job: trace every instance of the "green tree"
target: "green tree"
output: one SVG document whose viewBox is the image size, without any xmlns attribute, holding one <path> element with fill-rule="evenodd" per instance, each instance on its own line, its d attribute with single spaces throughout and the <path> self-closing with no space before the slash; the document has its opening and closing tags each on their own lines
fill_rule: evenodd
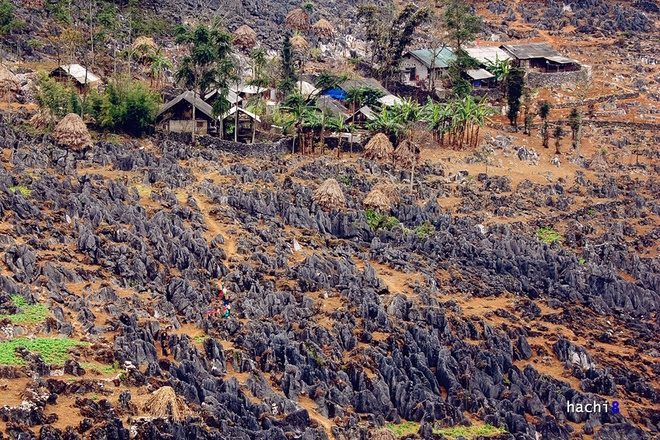
<svg viewBox="0 0 660 440">
<path fill-rule="evenodd" d="M 279 109 L 283 113 L 289 116 L 289 117 L 284 124 L 285 129 L 293 126 L 296 132 L 296 136 L 293 141 L 292 146 L 292 154 L 295 154 L 295 140 L 298 139 L 300 141 L 301 153 L 304 154 L 302 141 L 303 127 L 302 119 L 306 111 L 307 112 L 313 111 L 314 109 L 306 99 L 299 93 L 294 92 L 290 94 L 283 100 Z"/>
<path fill-rule="evenodd" d="M 429 20 L 431 16 L 430 9 L 426 7 L 420 8 L 412 3 L 407 5 L 397 14 L 391 9 L 383 9 L 372 4 L 360 5 L 358 12 L 358 17 L 365 25 L 366 38 L 371 47 L 372 57 L 371 67 L 378 78 L 387 79 L 398 72 L 403 53 L 413 41 L 413 34 L 418 27 Z"/>
<path fill-rule="evenodd" d="M 579 135 L 581 135 L 580 131 L 582 127 L 582 122 L 583 116 L 581 111 L 575 106 L 571 108 L 571 110 L 568 119 L 568 124 L 571 129 L 571 137 L 573 149 L 578 150 Z"/>
<path fill-rule="evenodd" d="M 336 75 L 326 71 L 322 71 L 318 76 L 315 81 L 316 88 L 323 92 L 333 89 L 337 88 L 340 84 L 347 80 L 347 75 L 344 74 L 340 75 Z"/>
<path fill-rule="evenodd" d="M 38 106 L 43 110 L 48 109 L 56 117 L 61 118 L 77 109 L 75 113 L 79 114 L 79 107 L 72 108 L 72 102 L 71 95 L 75 94 L 75 90 L 71 89 L 49 77 L 45 73 L 38 78 L 35 96 L 35 100 Z"/>
<path fill-rule="evenodd" d="M 342 150 L 343 144 L 343 138 L 342 133 L 353 133 L 357 130 L 353 125 L 349 124 L 345 118 L 340 114 L 335 116 L 329 120 L 329 127 L 337 132 L 338 136 L 338 142 L 337 157 L 340 158 Z M 353 145 L 351 140 L 350 145 L 350 154 L 352 155 L 353 151 L 352 150 Z"/>
<path fill-rule="evenodd" d="M 517 129 L 517 120 L 521 105 L 520 99 L 523 94 L 525 83 L 525 70 L 518 68 L 512 68 L 507 78 L 507 102 L 509 107 L 507 115 L 511 125 Z"/>
<path fill-rule="evenodd" d="M 7 0 L 3 0 L 0 4 L 0 36 L 3 37 L 0 43 L 0 62 L 3 61 L 3 48 L 5 39 L 7 35 L 11 35 L 12 31 L 18 30 L 25 26 L 25 22 L 16 19 L 14 14 L 16 7 Z"/>
<path fill-rule="evenodd" d="M 155 120 L 158 109 L 159 95 L 140 83 L 125 81 L 111 81 L 107 86 L 103 94 L 99 97 L 91 96 L 92 105 L 86 106 L 86 110 L 95 116 L 100 127 L 105 129 L 120 130 L 134 136 L 139 136 L 146 132 Z"/>
<path fill-rule="evenodd" d="M 556 149 L 555 154 L 561 155 L 560 147 L 560 144 L 561 140 L 565 133 L 561 125 L 557 125 L 554 130 L 553 132 L 553 136 L 555 140 L 555 145 Z"/>
<path fill-rule="evenodd" d="M 405 128 L 404 124 L 402 124 L 397 114 L 386 107 L 384 107 L 381 112 L 374 114 L 374 119 L 367 123 L 367 127 L 374 132 L 381 132 L 387 135 L 393 145 L 397 143 L 397 139 L 400 134 Z"/>
<path fill-rule="evenodd" d="M 152 53 L 148 60 L 149 66 L 149 75 L 151 79 L 151 83 L 153 86 L 155 81 L 155 87 L 160 87 L 162 83 L 163 76 L 166 71 L 173 68 L 173 64 L 171 60 L 166 57 L 161 47 L 159 47 L 156 51 Z"/>
<path fill-rule="evenodd" d="M 175 74 L 176 80 L 187 87 L 191 87 L 195 97 L 202 95 L 210 88 L 227 89 L 234 63 L 230 56 L 232 52 L 231 34 L 218 27 L 210 27 L 201 24 L 194 28 L 180 25 L 175 28 L 175 40 L 177 44 L 184 44 L 188 47 L 189 55 L 185 56 Z M 193 106 L 192 142 L 196 141 L 196 126 L 195 119 L 196 107 Z"/>
<path fill-rule="evenodd" d="M 297 79 L 294 50 L 291 43 L 291 34 L 286 33 L 284 37 L 284 42 L 280 54 L 280 79 L 278 83 L 278 89 L 282 91 L 286 96 L 294 90 Z"/>
<path fill-rule="evenodd" d="M 352 87 L 347 91 L 345 101 L 349 104 L 353 105 L 355 111 L 365 105 L 372 107 L 380 105 L 378 99 L 384 96 L 385 93 L 380 89 L 368 86 Z"/>
<path fill-rule="evenodd" d="M 491 60 L 487 58 L 484 60 L 487 62 L 486 69 L 495 76 L 494 79 L 496 83 L 506 78 L 509 73 L 511 69 L 511 64 L 510 60 L 500 60 L 496 53 L 495 59 Z"/>
<path fill-rule="evenodd" d="M 549 148 L 549 139 L 550 135 L 548 123 L 548 119 L 550 112 L 550 105 L 548 101 L 544 100 L 541 104 L 539 108 L 539 115 L 542 120 L 542 143 L 544 148 Z"/>
<path fill-rule="evenodd" d="M 474 40 L 477 34 L 482 31 L 482 17 L 471 14 L 471 6 L 463 0 L 443 0 L 446 7 L 444 15 L 444 19 L 450 40 L 454 43 L 453 48 L 457 51 L 462 49 L 464 43 Z"/>
</svg>

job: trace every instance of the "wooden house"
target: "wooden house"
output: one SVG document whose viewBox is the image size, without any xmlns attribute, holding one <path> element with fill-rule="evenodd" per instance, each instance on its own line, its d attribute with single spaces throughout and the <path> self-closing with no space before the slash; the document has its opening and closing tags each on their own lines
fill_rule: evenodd
<svg viewBox="0 0 660 440">
<path fill-rule="evenodd" d="M 514 58 L 516 66 L 525 68 L 529 70 L 533 70 L 550 73 L 554 72 L 575 71 L 581 68 L 580 63 L 573 59 L 561 55 L 560 53 L 547 43 L 529 43 L 525 44 L 506 44 L 499 47 Z"/>
<path fill-rule="evenodd" d="M 157 115 L 156 124 L 156 129 L 167 132 L 193 132 L 193 126 L 196 134 L 203 135 L 209 134 L 209 132 L 215 130 L 217 119 L 213 117 L 211 106 L 192 91 L 186 91 L 161 106 Z M 193 122 L 192 113 L 193 105 L 195 108 L 195 121 Z"/>
<path fill-rule="evenodd" d="M 78 64 L 71 64 L 67 65 L 61 65 L 50 72 L 49 76 L 58 82 L 64 84 L 69 84 L 75 87 L 79 94 L 82 94 L 91 87 L 92 88 L 97 88 L 100 83 L 100 78 L 94 74 L 87 68 Z"/>
<path fill-rule="evenodd" d="M 257 123 L 262 122 L 259 116 L 243 108 L 236 106 L 234 106 L 221 117 L 223 123 L 222 125 L 224 132 L 222 135 L 223 139 L 233 140 L 248 143 L 246 142 L 254 143 Z"/>
</svg>

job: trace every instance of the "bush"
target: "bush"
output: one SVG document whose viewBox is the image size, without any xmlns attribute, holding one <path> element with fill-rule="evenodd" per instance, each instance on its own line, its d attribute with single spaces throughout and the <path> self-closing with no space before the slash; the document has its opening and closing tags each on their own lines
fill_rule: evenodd
<svg viewBox="0 0 660 440">
<path fill-rule="evenodd" d="M 395 217 L 385 215 L 378 212 L 373 209 L 368 209 L 364 212 L 367 218 L 367 222 L 371 229 L 375 231 L 379 229 L 383 229 L 390 230 L 394 227 L 400 224 L 399 220 Z"/>
<path fill-rule="evenodd" d="M 86 102 L 86 110 L 95 116 L 100 127 L 106 129 L 120 130 L 135 136 L 141 136 L 151 125 L 155 120 L 158 109 L 159 96 L 140 83 L 132 82 L 133 83 L 118 82 L 109 84 L 104 93 L 100 95 L 91 93 L 89 99 L 89 106 Z"/>
<path fill-rule="evenodd" d="M 22 313 L 7 315 L 0 315 L 0 320 L 7 319 L 13 323 L 33 323 L 42 321 L 47 316 L 48 312 L 47 307 L 42 304 L 28 305 L 23 297 L 19 295 L 13 295 L 12 300 L 17 307 L 22 310 Z"/>
<path fill-rule="evenodd" d="M 422 241 L 426 238 L 430 237 L 435 233 L 435 229 L 428 219 L 424 224 L 420 226 L 415 229 L 415 232 L 419 241 L 421 242 Z"/>
<path fill-rule="evenodd" d="M 75 113 L 80 114 L 80 103 L 75 89 L 66 87 L 62 84 L 49 77 L 45 74 L 41 74 L 37 82 L 38 86 L 35 95 L 36 102 L 41 109 L 48 109 L 56 116 L 61 118 L 70 113 Z"/>
<path fill-rule="evenodd" d="M 67 350 L 69 347 L 77 345 L 87 345 L 86 343 L 65 338 L 38 338 L 32 339 L 18 338 L 11 341 L 0 343 L 0 364 L 15 365 L 21 365 L 26 364 L 24 360 L 16 356 L 15 351 L 16 347 L 25 347 L 27 350 L 41 354 L 45 362 L 54 364 L 61 365 L 68 359 Z"/>
<path fill-rule="evenodd" d="M 547 227 L 542 229 L 535 235 L 539 238 L 545 243 L 552 244 L 552 243 L 561 241 L 565 238 L 551 228 Z"/>
</svg>

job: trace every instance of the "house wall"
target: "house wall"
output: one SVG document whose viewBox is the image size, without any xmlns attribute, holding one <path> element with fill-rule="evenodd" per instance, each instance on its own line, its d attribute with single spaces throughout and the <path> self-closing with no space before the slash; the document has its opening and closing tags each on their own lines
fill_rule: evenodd
<svg viewBox="0 0 660 440">
<path fill-rule="evenodd" d="M 158 126 L 164 131 L 178 133 L 188 133 L 192 132 L 193 127 L 192 120 L 167 120 Z M 207 121 L 202 119 L 198 119 L 196 133 L 202 135 L 208 134 L 208 125 Z"/>
<path fill-rule="evenodd" d="M 426 66 L 420 62 L 415 58 L 411 56 L 406 56 L 401 63 L 402 76 L 401 78 L 404 83 L 408 84 L 413 85 L 417 83 L 417 81 L 424 81 L 428 79 L 429 72 Z M 415 78 L 411 80 L 410 77 L 410 71 L 414 68 L 415 70 Z"/>
</svg>

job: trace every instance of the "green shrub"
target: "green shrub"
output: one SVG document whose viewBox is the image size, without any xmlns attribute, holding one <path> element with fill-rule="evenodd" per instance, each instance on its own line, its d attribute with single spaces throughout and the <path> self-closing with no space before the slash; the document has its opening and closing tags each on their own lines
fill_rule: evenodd
<svg viewBox="0 0 660 440">
<path fill-rule="evenodd" d="M 380 213 L 375 210 L 370 208 L 365 211 L 365 214 L 367 218 L 367 222 L 371 229 L 375 231 L 379 229 L 383 229 L 390 230 L 394 227 L 400 224 L 399 220 L 395 217 L 385 215 Z"/>
<path fill-rule="evenodd" d="M 89 106 L 86 105 L 86 110 L 96 118 L 101 128 L 120 130 L 135 136 L 142 135 L 151 125 L 155 120 L 158 109 L 159 96 L 140 83 L 134 82 L 123 82 L 111 82 L 100 97 L 90 94 L 91 100 Z"/>
<path fill-rule="evenodd" d="M 494 426 L 490 424 L 484 424 L 486 425 L 460 426 L 436 430 L 436 429 L 433 430 L 435 434 L 440 434 L 446 437 L 454 438 L 461 436 L 468 438 L 472 438 L 478 436 L 490 436 L 507 432 L 505 429 Z"/>
<path fill-rule="evenodd" d="M 42 304 L 28 305 L 23 297 L 19 295 L 13 295 L 12 300 L 17 307 L 23 311 L 23 313 L 8 315 L 0 315 L 0 319 L 8 319 L 13 323 L 33 323 L 42 321 L 47 316 L 48 312 L 46 306 Z"/>
<path fill-rule="evenodd" d="M 545 243 L 551 244 L 555 242 L 563 241 L 564 238 L 557 232 L 549 227 L 542 228 L 536 235 L 539 238 Z"/>
<path fill-rule="evenodd" d="M 33 191 L 24 186 L 14 186 L 9 189 L 14 193 L 16 193 L 16 191 L 19 191 L 22 195 L 27 196 L 31 194 L 32 192 Z"/>
<path fill-rule="evenodd" d="M 411 421 L 406 421 L 399 424 L 389 424 L 385 427 L 390 430 L 395 434 L 400 437 L 402 437 L 410 434 L 414 434 L 418 432 L 419 428 L 419 424 L 415 422 Z"/>
<path fill-rule="evenodd" d="M 428 219 L 424 224 L 420 226 L 415 229 L 415 233 L 417 237 L 420 242 L 424 240 L 426 238 L 430 237 L 435 233 L 435 229 Z"/>
<path fill-rule="evenodd" d="M 80 103 L 75 89 L 69 88 L 49 77 L 45 74 L 41 74 L 37 82 L 38 87 L 36 88 L 35 101 L 41 109 L 49 109 L 55 116 L 62 117 L 70 113 L 75 113 L 80 114 Z"/>
<path fill-rule="evenodd" d="M 0 343 L 0 364 L 15 365 L 20 365 L 25 364 L 25 361 L 15 355 L 15 348 L 24 346 L 27 350 L 41 354 L 45 362 L 58 365 L 62 365 L 68 359 L 67 348 L 78 345 L 86 346 L 86 343 L 66 338 L 39 338 L 31 339 L 19 338 L 11 341 Z"/>
</svg>

